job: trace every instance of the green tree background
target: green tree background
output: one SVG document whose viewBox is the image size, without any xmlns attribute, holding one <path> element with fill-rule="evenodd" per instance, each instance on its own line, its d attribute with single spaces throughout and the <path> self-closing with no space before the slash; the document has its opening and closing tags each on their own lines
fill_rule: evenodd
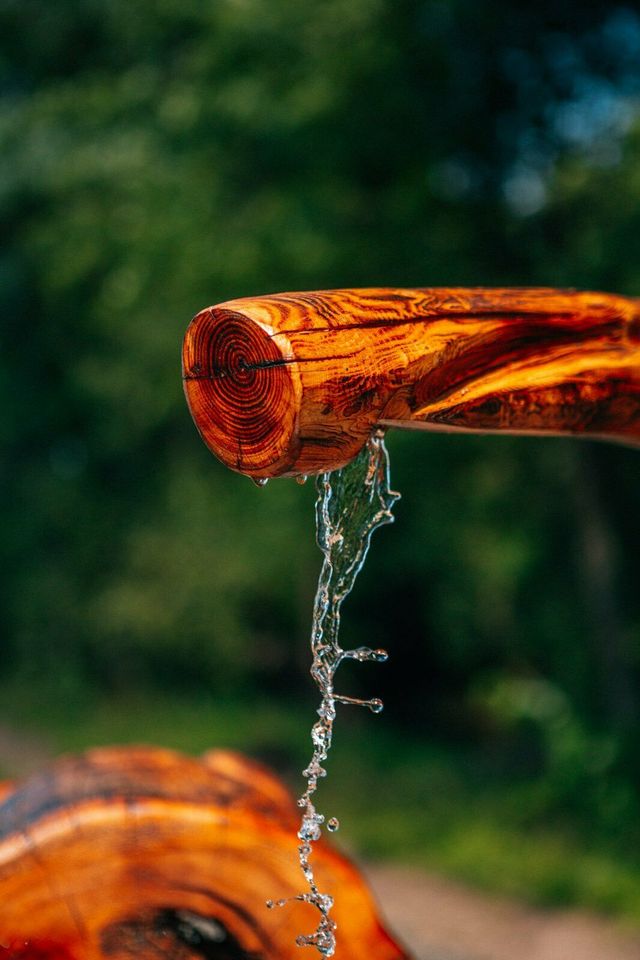
<svg viewBox="0 0 640 960">
<path fill-rule="evenodd" d="M 174 696 L 277 704 L 311 696 L 306 679 L 306 638 L 319 557 L 312 537 L 312 489 L 281 480 L 260 491 L 213 460 L 196 435 L 182 399 L 179 346 L 189 318 L 206 304 L 253 293 L 359 285 L 557 285 L 640 294 L 640 12 L 636 4 L 446 0 L 136 0 L 1 0 L 0 206 L 3 222 L 0 268 L 4 339 L 0 367 L 3 417 L 0 674 L 7 718 L 26 718 L 40 705 L 40 726 L 51 726 L 55 701 L 71 716 L 73 702 Z M 382 532 L 345 614 L 349 636 L 391 649 L 388 668 L 348 676 L 353 691 L 382 693 L 388 706 L 378 751 L 393 754 L 401 737 L 417 742 L 406 769 L 428 768 L 460 814 L 482 795 L 497 822 L 506 818 L 497 796 L 508 796 L 514 830 L 554 829 L 625 861 L 625 877 L 595 893 L 564 873 L 556 885 L 513 879 L 525 893 L 622 909 L 640 905 L 637 738 L 640 637 L 638 452 L 564 440 L 391 435 L 393 485 L 403 493 L 395 528 Z M 485 877 L 473 848 L 439 857 L 446 868 L 495 885 L 495 831 L 484 849 Z M 371 826 L 370 849 L 388 852 L 400 835 L 386 822 L 387 848 Z M 107 738 L 129 733 L 126 721 L 101 728 Z"/>
</svg>

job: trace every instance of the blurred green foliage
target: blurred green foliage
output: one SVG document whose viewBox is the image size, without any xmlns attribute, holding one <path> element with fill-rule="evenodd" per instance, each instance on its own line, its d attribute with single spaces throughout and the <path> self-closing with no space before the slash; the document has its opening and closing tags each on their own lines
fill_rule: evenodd
<svg viewBox="0 0 640 960">
<path fill-rule="evenodd" d="M 640 294 L 640 17 L 634 4 L 444 0 L 136 0 L 4 0 L 0 6 L 2 106 L 0 125 L 1 296 L 4 337 L 0 368 L 2 458 L 1 680 L 35 698 L 51 681 L 64 697 L 169 689 L 195 695 L 292 697 L 305 688 L 306 636 L 319 557 L 312 538 L 312 488 L 278 480 L 261 492 L 213 461 L 193 430 L 181 393 L 178 350 L 187 321 L 203 305 L 246 294 L 346 285 L 544 284 Z M 389 648 L 393 659 L 384 670 L 355 670 L 346 683 L 386 699 L 385 724 L 415 728 L 419 737 L 473 752 L 486 778 L 527 785 L 519 800 L 537 821 L 566 815 L 620 847 L 637 817 L 640 637 L 638 452 L 555 440 L 398 435 L 390 437 L 394 485 L 403 492 L 396 527 L 379 533 L 344 621 L 351 637 Z"/>
</svg>

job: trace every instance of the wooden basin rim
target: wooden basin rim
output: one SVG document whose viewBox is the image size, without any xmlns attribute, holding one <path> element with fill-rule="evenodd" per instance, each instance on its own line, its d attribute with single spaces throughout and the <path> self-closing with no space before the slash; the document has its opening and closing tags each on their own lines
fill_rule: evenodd
<svg viewBox="0 0 640 960">
<path fill-rule="evenodd" d="M 296 935 L 313 931 L 317 923 L 316 910 L 298 901 L 280 910 L 267 910 L 266 898 L 295 896 L 303 886 L 297 856 L 298 807 L 282 783 L 263 766 L 231 752 L 215 751 L 198 760 L 154 747 L 101 748 L 80 756 L 61 759 L 18 784 L 6 784 L 0 799 L 0 960 L 230 960 L 300 960 Z M 321 882 L 335 895 L 340 941 L 335 960 L 411 960 L 385 929 L 359 871 L 328 843 L 319 842 L 314 857 Z"/>
</svg>

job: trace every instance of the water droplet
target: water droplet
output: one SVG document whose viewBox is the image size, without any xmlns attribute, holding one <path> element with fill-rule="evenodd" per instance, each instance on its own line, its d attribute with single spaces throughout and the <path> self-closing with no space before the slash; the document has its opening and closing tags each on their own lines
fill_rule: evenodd
<svg viewBox="0 0 640 960">
<path fill-rule="evenodd" d="M 313 761 L 308 768 L 303 771 L 303 776 L 311 781 L 312 780 L 316 780 L 326 776 L 326 771 L 317 761 Z M 314 792 L 311 789 L 311 782 L 309 785 L 310 792 Z"/>
<path fill-rule="evenodd" d="M 335 718 L 336 713 L 334 703 L 327 702 L 323 702 L 317 711 L 318 715 L 323 719 L 332 722 Z"/>
<path fill-rule="evenodd" d="M 335 817 L 333 817 L 328 820 L 327 824 L 327 828 L 330 832 L 334 832 L 338 831 L 340 825 L 339 820 Z"/>
<path fill-rule="evenodd" d="M 381 699 L 376 698 L 370 699 L 368 706 L 372 713 L 378 714 L 382 712 L 384 708 L 384 705 Z"/>
<path fill-rule="evenodd" d="M 289 903 L 291 899 L 296 899 L 294 898 L 282 898 L 275 901 L 271 900 L 272 901 L 267 901 L 267 906 L 271 909 L 274 908 L 281 908 L 285 906 Z M 271 906 L 269 907 L 269 903 Z"/>
<path fill-rule="evenodd" d="M 315 747 L 321 750 L 325 750 L 330 740 L 330 731 L 327 725 L 319 721 L 313 727 L 311 733 L 311 738 Z"/>
<path fill-rule="evenodd" d="M 321 835 L 321 830 L 319 825 L 315 818 L 304 816 L 297 836 L 304 841 L 314 841 L 319 839 Z"/>
<path fill-rule="evenodd" d="M 299 474 L 301 475 L 297 475 L 295 479 L 298 484 L 303 485 L 307 482 L 308 478 L 309 477 L 305 474 Z"/>
<path fill-rule="evenodd" d="M 269 481 L 269 478 L 259 477 L 251 477 L 252 482 L 257 486 L 261 488 L 266 486 Z"/>
</svg>

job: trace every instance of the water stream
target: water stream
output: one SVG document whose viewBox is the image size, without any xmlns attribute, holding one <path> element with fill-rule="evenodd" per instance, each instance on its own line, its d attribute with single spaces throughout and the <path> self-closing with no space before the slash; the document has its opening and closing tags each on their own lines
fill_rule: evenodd
<svg viewBox="0 0 640 960">
<path fill-rule="evenodd" d="M 321 914 L 316 932 L 298 936 L 296 942 L 302 946 L 314 946 L 323 957 L 332 957 L 336 944 L 336 924 L 331 915 L 333 900 L 330 894 L 321 892 L 317 886 L 311 860 L 314 842 L 320 839 L 323 826 L 332 833 L 340 827 L 336 818 L 327 819 L 315 808 L 314 799 L 319 780 L 327 774 L 323 766 L 331 747 L 337 703 L 366 706 L 375 714 L 383 710 L 382 701 L 376 698 L 365 700 L 338 694 L 334 691 L 334 678 L 339 665 L 345 660 L 385 662 L 387 651 L 365 647 L 344 650 L 339 643 L 341 605 L 352 589 L 356 578 L 364 563 L 373 531 L 382 525 L 393 521 L 391 510 L 399 495 L 389 489 L 389 462 L 382 432 L 372 436 L 356 458 L 340 470 L 321 474 L 317 477 L 316 528 L 317 542 L 324 556 L 314 603 L 311 644 L 313 658 L 311 672 L 321 696 L 317 720 L 311 730 L 313 750 L 311 759 L 303 774 L 308 784 L 298 803 L 302 810 L 298 849 L 300 864 L 309 890 L 287 900 L 267 901 L 268 907 L 283 906 L 292 899 L 313 904 Z"/>
</svg>

